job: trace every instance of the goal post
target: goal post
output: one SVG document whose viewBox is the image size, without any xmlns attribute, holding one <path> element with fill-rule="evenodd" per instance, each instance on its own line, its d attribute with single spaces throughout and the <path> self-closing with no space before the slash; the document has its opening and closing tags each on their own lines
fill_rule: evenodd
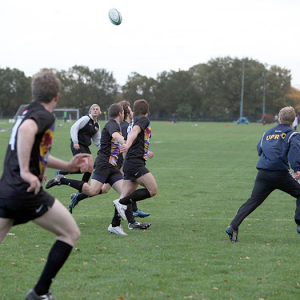
<svg viewBox="0 0 300 300">
<path fill-rule="evenodd" d="M 10 124 L 11 123 L 15 123 L 15 120 L 16 122 L 18 116 L 21 115 L 21 114 L 26 107 L 29 105 L 27 104 L 23 104 L 22 106 L 21 104 L 15 115 L 13 118 L 14 119 L 9 119 Z"/>
<path fill-rule="evenodd" d="M 78 120 L 80 118 L 79 115 L 79 109 L 63 108 L 59 109 L 54 109 L 53 112 L 56 116 L 57 118 L 61 118 L 64 119 L 65 113 L 67 114 L 67 118 L 68 120 L 72 120 L 72 115 L 74 119 Z M 58 112 L 59 114 L 55 113 Z"/>
<path fill-rule="evenodd" d="M 61 118 L 63 120 L 65 115 L 67 115 L 67 119 L 71 121 L 72 119 L 76 119 L 77 121 L 80 117 L 79 116 L 79 109 L 69 108 L 58 108 L 53 110 L 53 114 L 55 114 L 57 118 Z M 24 105 L 20 105 L 19 110 L 18 108 L 17 112 L 13 118 L 14 119 L 10 119 L 10 122 L 15 123 L 15 122 L 17 119 L 17 118 L 24 110 L 29 104 L 22 104 Z M 57 112 L 59 113 L 56 113 Z"/>
</svg>

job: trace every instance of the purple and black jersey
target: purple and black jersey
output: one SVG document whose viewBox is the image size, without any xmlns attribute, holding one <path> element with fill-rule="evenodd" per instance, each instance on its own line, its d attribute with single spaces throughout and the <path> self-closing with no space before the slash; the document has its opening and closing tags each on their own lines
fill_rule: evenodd
<svg viewBox="0 0 300 300">
<path fill-rule="evenodd" d="M 131 159 L 142 159 L 146 162 L 149 149 L 151 134 L 151 126 L 150 121 L 146 116 L 142 115 L 137 115 L 132 122 L 128 127 L 128 132 L 127 130 L 128 135 L 129 135 L 133 127 L 133 126 L 137 125 L 141 128 L 141 132 L 138 135 L 136 139 L 132 144 L 128 151 L 127 156 L 126 154 L 126 159 L 130 160 Z"/>
<path fill-rule="evenodd" d="M 120 152 L 120 145 L 117 141 L 116 142 L 112 136 L 113 132 L 118 132 L 121 136 L 121 128 L 119 124 L 114 120 L 110 119 L 103 128 L 101 136 L 101 148 L 98 152 L 98 156 L 97 159 L 102 162 L 107 163 L 107 162 L 114 166 L 118 165 L 117 164 L 118 156 Z"/>
<path fill-rule="evenodd" d="M 36 102 L 29 104 L 18 118 L 12 130 L 6 154 L 3 173 L 0 183 L 0 195 L 6 198 L 14 198 L 27 197 L 32 193 L 27 193 L 26 190 L 30 185 L 22 179 L 20 175 L 20 170 L 17 151 L 18 128 L 26 119 L 32 119 L 37 123 L 38 129 L 33 146 L 30 159 L 30 172 L 39 177 L 40 181 L 42 182 L 44 172 L 45 172 L 54 134 L 55 117 L 40 104 Z"/>
</svg>

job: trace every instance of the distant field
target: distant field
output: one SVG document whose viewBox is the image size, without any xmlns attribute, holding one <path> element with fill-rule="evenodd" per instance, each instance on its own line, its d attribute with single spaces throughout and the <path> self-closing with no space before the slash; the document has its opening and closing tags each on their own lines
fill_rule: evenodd
<svg viewBox="0 0 300 300">
<path fill-rule="evenodd" d="M 155 154 L 154 158 L 148 161 L 147 166 L 156 178 L 158 185 L 158 193 L 156 197 L 138 203 L 141 209 L 152 214 L 145 221 L 153 223 L 147 231 L 128 231 L 126 222 L 121 222 L 129 236 L 110 235 L 107 230 L 113 215 L 112 201 L 118 197 L 114 191 L 81 202 L 75 209 L 73 214 L 81 230 L 81 237 L 67 262 L 52 285 L 53 294 L 58 300 L 81 299 L 96 300 L 135 299 L 140 300 L 169 299 L 204 299 L 208 300 L 225 299 L 239 300 L 248 299 L 299 299 L 300 288 L 299 261 L 299 238 L 294 221 L 295 200 L 282 192 L 275 191 L 261 207 L 246 219 L 240 228 L 239 243 L 231 244 L 224 231 L 240 206 L 250 196 L 256 174 L 257 153 L 256 146 L 263 132 L 274 125 L 223 123 L 183 123 L 152 122 L 152 136 L 150 148 Z M 38 279 L 54 239 L 52 235 L 30 224 L 12 227 L 11 233 L 0 246 L 1 267 L 0 278 L 0 300 L 24 299 L 25 295 Z M 54 156 L 69 160 L 71 156 L 70 145 L 70 123 L 57 122 L 52 152 Z M 68 206 L 70 194 L 75 190 L 65 186 L 51 188 L 50 192 Z M 1 170 L 10 132 L 0 132 L 0 166 Z M 4 120 L 0 124 L 1 130 L 12 126 Z M 47 169 L 47 175 L 49 179 L 55 176 L 55 170 Z M 94 145 L 92 150 L 94 158 L 97 151 Z M 72 177 L 80 179 L 80 174 Z"/>
</svg>

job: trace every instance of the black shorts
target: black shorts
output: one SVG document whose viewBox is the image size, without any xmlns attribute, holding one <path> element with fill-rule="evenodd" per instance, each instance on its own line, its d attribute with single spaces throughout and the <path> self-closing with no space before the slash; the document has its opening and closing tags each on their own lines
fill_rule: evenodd
<svg viewBox="0 0 300 300">
<path fill-rule="evenodd" d="M 74 145 L 72 141 L 71 142 L 70 146 L 73 156 L 74 156 L 79 153 L 86 153 L 91 154 L 91 152 L 89 148 L 89 147 L 84 146 L 80 144 L 79 145 L 80 148 L 78 150 L 74 148 Z"/>
<path fill-rule="evenodd" d="M 145 161 L 141 160 L 137 161 L 138 160 L 127 160 L 126 157 L 123 163 L 124 179 L 125 180 L 129 180 L 133 182 L 140 177 L 150 172 L 146 167 L 145 165 Z"/>
<path fill-rule="evenodd" d="M 117 165 L 118 169 L 121 169 L 123 164 L 123 159 L 124 161 L 123 156 L 123 154 L 121 154 L 123 153 L 119 154 L 117 162 Z"/>
<path fill-rule="evenodd" d="M 95 161 L 93 175 L 92 174 L 92 179 L 96 180 L 102 183 L 108 183 L 112 186 L 115 182 L 123 179 L 123 177 L 120 171 L 117 166 L 114 166 L 108 163 L 103 163 L 96 159 Z"/>
<path fill-rule="evenodd" d="M 0 217 L 3 218 L 13 219 L 15 220 L 13 225 L 23 224 L 42 216 L 53 206 L 55 199 L 54 197 L 46 192 L 42 189 L 36 196 L 32 197 L 24 198 L 15 200 L 2 198 L 0 196 Z"/>
</svg>

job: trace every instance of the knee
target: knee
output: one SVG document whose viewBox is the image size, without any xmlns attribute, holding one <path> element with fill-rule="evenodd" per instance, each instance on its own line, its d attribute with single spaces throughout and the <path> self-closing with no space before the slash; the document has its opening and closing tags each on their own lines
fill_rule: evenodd
<svg viewBox="0 0 300 300">
<path fill-rule="evenodd" d="M 75 225 L 73 224 L 74 225 L 70 228 L 69 229 L 66 235 L 67 235 L 67 238 L 71 240 L 70 241 L 74 246 L 78 240 L 79 239 L 81 234 L 80 231 L 79 227 L 78 226 L 75 222 L 74 220 Z"/>
<path fill-rule="evenodd" d="M 57 239 L 60 240 L 65 241 L 63 242 L 67 243 L 73 247 L 74 247 L 76 243 L 80 237 L 80 231 L 77 225 L 70 230 L 68 230 L 63 233 L 59 235 L 57 235 Z"/>
<path fill-rule="evenodd" d="M 80 237 L 81 233 L 78 227 L 77 225 L 76 228 L 75 227 L 71 235 L 72 236 L 70 236 L 74 244 L 77 242 Z"/>
<path fill-rule="evenodd" d="M 157 193 L 157 185 L 156 187 L 150 190 L 149 189 L 150 197 L 154 197 Z"/>
<path fill-rule="evenodd" d="M 108 192 L 110 189 L 111 188 L 110 185 L 106 184 L 104 186 L 103 184 L 102 190 L 102 194 L 104 194 L 108 193 Z"/>
<path fill-rule="evenodd" d="M 102 188 L 99 188 L 91 187 L 87 193 L 86 193 L 87 195 L 92 197 L 98 195 L 101 189 Z"/>
</svg>

